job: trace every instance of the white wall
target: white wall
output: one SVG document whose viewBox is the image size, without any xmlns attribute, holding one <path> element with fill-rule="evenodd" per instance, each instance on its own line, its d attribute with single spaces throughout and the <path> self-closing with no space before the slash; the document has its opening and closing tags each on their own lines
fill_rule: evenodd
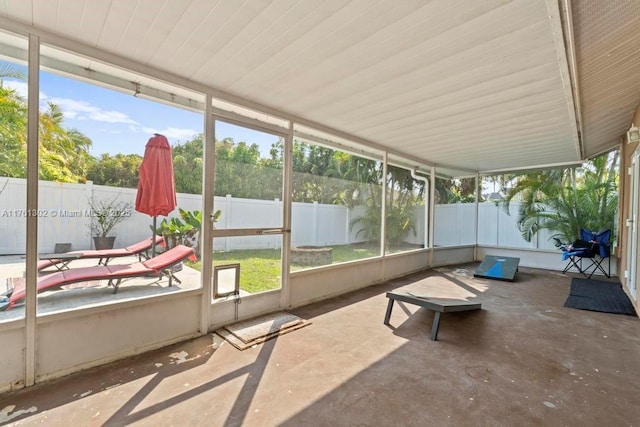
<svg viewBox="0 0 640 427">
<path fill-rule="evenodd" d="M 37 379 L 42 380 L 63 375 L 81 369 L 97 365 L 198 335 L 200 320 L 200 292 L 192 292 L 109 305 L 94 309 L 87 309 L 43 316 L 38 318 L 37 341 Z"/>
<path fill-rule="evenodd" d="M 4 324 L 0 323 L 0 340 L 2 344 L 0 347 L 0 359 L 2 362 L 0 372 L 0 392 L 21 387 L 23 380 L 22 380 L 25 370 L 24 352 L 25 342 L 24 319 L 10 324 Z"/>
<path fill-rule="evenodd" d="M 432 260 L 432 267 L 436 267 L 470 262 L 474 261 L 474 246 L 468 246 L 466 247 L 439 247 L 433 249 Z"/>
</svg>

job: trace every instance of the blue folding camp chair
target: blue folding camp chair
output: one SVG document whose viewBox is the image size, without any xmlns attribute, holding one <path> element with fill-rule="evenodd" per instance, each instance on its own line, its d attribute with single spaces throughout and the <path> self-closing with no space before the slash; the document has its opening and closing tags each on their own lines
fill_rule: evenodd
<svg viewBox="0 0 640 427">
<path fill-rule="evenodd" d="M 564 244 L 556 239 L 562 251 L 562 259 L 568 261 L 563 271 L 565 273 L 573 268 L 586 277 L 590 279 L 596 271 L 602 272 L 606 277 L 610 277 L 610 244 L 611 230 L 600 231 L 596 233 L 585 229 L 580 229 L 580 238 L 571 244 Z M 608 261 L 608 268 L 606 271 L 602 264 L 606 258 Z M 585 259 L 589 259 L 589 265 L 584 268 L 583 263 Z"/>
<path fill-rule="evenodd" d="M 611 265 L 611 257 L 610 259 L 611 251 L 610 245 L 611 235 L 611 230 L 605 230 L 595 233 L 591 233 L 591 241 L 595 241 L 596 245 L 592 249 L 593 255 L 590 259 L 592 263 L 584 269 L 585 273 L 588 273 L 588 279 L 598 270 L 608 278 L 610 277 Z M 602 265 L 605 259 L 609 262 L 606 271 Z"/>
</svg>

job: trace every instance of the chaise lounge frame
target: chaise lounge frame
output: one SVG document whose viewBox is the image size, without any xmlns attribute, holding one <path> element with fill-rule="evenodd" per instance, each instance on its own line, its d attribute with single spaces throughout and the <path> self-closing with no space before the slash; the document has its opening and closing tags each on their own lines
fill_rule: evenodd
<svg viewBox="0 0 640 427">
<path fill-rule="evenodd" d="M 108 265 L 101 265 L 69 269 L 38 277 L 37 288 L 38 292 L 55 289 L 69 284 L 93 280 L 108 280 L 108 285 L 114 287 L 114 294 L 117 293 L 118 288 L 124 279 L 148 276 L 163 276 L 169 278 L 169 286 L 172 286 L 174 280 L 178 283 L 182 283 L 174 274 L 172 268 L 186 259 L 194 256 L 193 248 L 182 245 L 179 245 L 157 256 L 141 262 L 135 262 L 130 264 Z M 0 310 L 8 310 L 26 297 L 26 289 L 17 290 L 11 289 L 3 294 L 4 301 L 0 300 Z"/>
<path fill-rule="evenodd" d="M 143 259 L 149 259 L 146 252 L 154 246 L 163 244 L 164 240 L 162 236 L 155 236 L 153 240 L 149 238 L 131 245 L 123 248 L 99 250 L 75 251 L 52 255 L 46 259 L 43 259 L 38 262 L 38 271 L 43 271 L 50 267 L 54 267 L 59 271 L 67 269 L 69 262 L 80 259 L 98 259 L 98 265 L 106 265 L 111 259 L 121 257 L 137 255 L 140 262 Z"/>
</svg>

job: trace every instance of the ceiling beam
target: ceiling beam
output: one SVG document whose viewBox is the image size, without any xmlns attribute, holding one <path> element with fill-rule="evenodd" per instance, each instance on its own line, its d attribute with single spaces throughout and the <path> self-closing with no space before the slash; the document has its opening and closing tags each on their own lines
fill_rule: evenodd
<svg viewBox="0 0 640 427">
<path fill-rule="evenodd" d="M 572 104 L 574 109 L 574 115 L 577 131 L 577 137 L 575 141 L 575 146 L 577 154 L 580 159 L 584 159 L 585 155 L 584 142 L 584 133 L 582 116 L 581 101 L 578 79 L 577 62 L 575 50 L 575 41 L 571 8 L 571 0 L 561 0 L 562 14 L 560 18 L 565 43 L 563 47 L 566 54 L 567 66 L 569 70 L 569 77 L 571 85 Z M 547 0 L 547 6 L 549 7 L 549 0 Z M 552 4 L 558 5 L 557 1 Z"/>
</svg>

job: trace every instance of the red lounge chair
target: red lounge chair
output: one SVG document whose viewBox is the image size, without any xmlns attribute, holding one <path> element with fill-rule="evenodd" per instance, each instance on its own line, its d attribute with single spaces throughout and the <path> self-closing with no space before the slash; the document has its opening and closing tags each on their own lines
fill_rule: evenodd
<svg viewBox="0 0 640 427">
<path fill-rule="evenodd" d="M 172 286 L 172 281 L 181 282 L 178 278 L 174 276 L 171 267 L 195 255 L 192 248 L 183 245 L 179 245 L 153 258 L 147 259 L 146 261 L 120 265 L 102 265 L 70 269 L 39 277 L 37 287 L 38 292 L 54 289 L 73 283 L 95 280 L 109 280 L 109 286 L 114 286 L 114 294 L 116 293 L 120 284 L 123 279 L 153 275 L 165 276 L 169 278 L 169 286 Z M 0 297 L 0 310 L 7 310 L 11 308 L 18 302 L 25 298 L 25 288 L 21 289 L 10 290 Z"/>
<path fill-rule="evenodd" d="M 144 240 L 124 248 L 101 250 L 75 251 L 58 254 L 50 255 L 46 258 L 38 262 L 38 272 L 50 267 L 55 266 L 58 271 L 66 269 L 71 261 L 78 259 L 99 259 L 98 265 L 106 265 L 113 258 L 128 256 L 138 255 L 140 262 L 143 258 L 148 259 L 145 252 L 152 247 L 152 241 L 150 237 Z M 155 236 L 155 245 L 159 245 L 163 243 L 163 236 Z"/>
</svg>

